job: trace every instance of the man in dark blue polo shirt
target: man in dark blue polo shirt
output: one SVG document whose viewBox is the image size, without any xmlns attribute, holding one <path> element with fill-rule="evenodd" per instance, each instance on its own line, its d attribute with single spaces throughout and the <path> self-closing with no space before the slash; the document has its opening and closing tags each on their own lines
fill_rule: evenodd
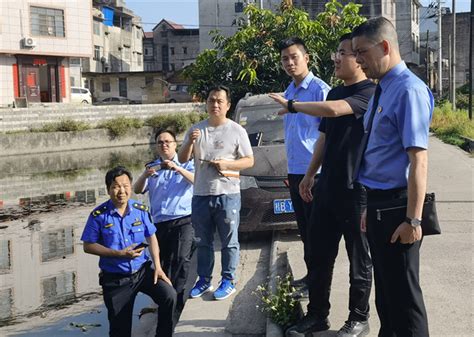
<svg viewBox="0 0 474 337">
<path fill-rule="evenodd" d="M 109 337 L 131 337 L 133 303 L 138 292 L 142 292 L 150 296 L 158 305 L 158 312 L 159 320 L 156 330 L 156 337 L 171 337 L 173 332 L 173 314 L 176 302 L 176 293 L 168 278 L 161 268 L 158 242 L 154 234 L 156 229 L 150 219 L 147 207 L 130 199 L 132 179 L 130 172 L 123 167 L 119 166 L 108 171 L 106 175 L 106 184 L 110 199 L 95 209 L 90 215 L 81 238 L 84 243 L 84 252 L 100 256 L 99 262 L 100 272 L 99 281 L 103 290 L 104 301 L 108 311 L 108 317 L 110 325 Z M 137 245 L 142 243 L 146 239 L 149 245 L 149 254 Z M 151 266 L 150 255 L 154 265 L 154 270 Z"/>
<path fill-rule="evenodd" d="M 346 34 L 341 37 L 337 51 L 332 56 L 335 67 L 335 75 L 345 83 L 329 91 L 326 102 L 294 102 L 295 108 L 306 114 L 323 117 L 319 128 L 320 134 L 308 169 L 299 187 L 301 197 L 308 202 L 312 202 L 312 208 L 308 239 L 310 243 L 309 298 L 308 313 L 291 329 L 299 333 L 307 333 L 329 329 L 330 287 L 340 239 L 343 235 L 350 264 L 349 317 L 345 324 L 337 333 L 338 337 L 364 336 L 368 334 L 369 298 L 371 288 L 372 268 L 366 235 L 360 231 L 361 204 L 357 198 L 359 194 L 352 187 L 352 171 L 364 131 L 362 122 L 363 116 L 367 109 L 367 104 L 375 89 L 375 84 L 367 78 L 356 62 L 351 43 L 351 34 Z M 314 191 L 314 199 L 312 193 L 314 177 L 322 162 L 322 169 Z M 287 102 L 279 95 L 269 95 L 286 108 Z"/>
<path fill-rule="evenodd" d="M 419 280 L 419 251 L 422 237 L 421 218 L 427 183 L 427 176 L 429 127 L 434 105 L 433 96 L 426 84 L 410 71 L 401 59 L 396 31 L 391 22 L 385 18 L 380 17 L 369 20 L 354 30 L 352 44 L 358 62 L 368 77 L 379 80 L 374 97 L 364 118 L 366 134 L 354 176 L 367 192 L 367 212 L 361 221 L 362 229 L 367 231 L 374 268 L 376 292 L 376 305 L 381 325 L 378 337 L 429 337 L 427 317 Z M 406 214 L 381 208 L 376 204 L 387 204 L 396 199 L 408 197 Z"/>
</svg>

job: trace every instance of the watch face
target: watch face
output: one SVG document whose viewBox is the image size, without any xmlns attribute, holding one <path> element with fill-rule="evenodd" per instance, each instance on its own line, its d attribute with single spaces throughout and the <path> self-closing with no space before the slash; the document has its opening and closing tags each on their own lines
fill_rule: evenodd
<svg viewBox="0 0 474 337">
<path fill-rule="evenodd" d="M 421 220 L 415 218 L 411 220 L 411 225 L 413 226 L 417 226 L 421 225 Z"/>
</svg>

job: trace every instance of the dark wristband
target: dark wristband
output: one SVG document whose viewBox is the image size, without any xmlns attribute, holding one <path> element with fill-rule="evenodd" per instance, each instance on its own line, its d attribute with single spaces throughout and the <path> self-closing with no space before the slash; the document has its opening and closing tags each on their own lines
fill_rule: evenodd
<svg viewBox="0 0 474 337">
<path fill-rule="evenodd" d="M 288 111 L 291 113 L 297 113 L 297 112 L 294 107 L 293 105 L 296 101 L 292 99 L 288 100 Z"/>
</svg>

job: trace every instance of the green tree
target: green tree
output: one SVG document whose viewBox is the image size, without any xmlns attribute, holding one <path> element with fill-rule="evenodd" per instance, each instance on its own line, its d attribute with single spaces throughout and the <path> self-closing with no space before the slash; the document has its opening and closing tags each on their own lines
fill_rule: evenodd
<svg viewBox="0 0 474 337">
<path fill-rule="evenodd" d="M 327 82 L 331 82 L 333 73 L 333 63 L 330 59 L 330 53 L 336 50 L 341 35 L 351 32 L 354 27 L 364 22 L 365 18 L 359 15 L 361 5 L 350 3 L 344 6 L 335 0 L 331 0 L 325 6 L 325 11 L 317 15 L 315 20 L 310 19 L 308 13 L 288 5 L 284 6 L 276 13 L 266 9 L 260 9 L 252 5 L 246 7 L 242 18 L 237 22 L 238 28 L 237 32 L 231 37 L 224 37 L 217 31 L 212 32 L 215 49 L 203 51 L 197 58 L 195 63 L 186 68 L 184 74 L 193 81 L 190 91 L 203 99 L 210 86 L 220 83 L 228 86 L 232 92 L 232 100 L 234 104 L 249 91 L 255 94 L 262 93 L 283 91 L 289 83 L 289 78 L 281 67 L 280 58 L 277 46 L 280 41 L 288 37 L 297 36 L 302 38 L 306 43 L 310 56 L 310 69 L 318 76 Z"/>
</svg>

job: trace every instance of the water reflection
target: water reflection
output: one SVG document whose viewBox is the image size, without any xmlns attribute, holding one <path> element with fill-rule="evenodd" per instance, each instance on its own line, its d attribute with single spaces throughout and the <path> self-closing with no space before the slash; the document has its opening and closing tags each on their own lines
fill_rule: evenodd
<svg viewBox="0 0 474 337">
<path fill-rule="evenodd" d="M 119 164 L 130 168 L 135 178 L 141 171 L 144 163 L 150 161 L 153 156 L 148 146 L 113 149 L 107 149 L 77 152 L 3 158 L 0 164 L 0 335 L 22 331 L 40 324 L 34 318 L 52 316 L 54 311 L 66 307 L 70 316 L 80 313 L 85 309 L 73 304 L 84 298 L 99 298 L 100 287 L 98 283 L 98 257 L 84 254 L 80 237 L 87 217 L 94 206 L 102 202 L 108 197 L 104 185 L 105 172 L 111 167 Z M 132 197 L 146 201 L 143 197 Z"/>
</svg>

